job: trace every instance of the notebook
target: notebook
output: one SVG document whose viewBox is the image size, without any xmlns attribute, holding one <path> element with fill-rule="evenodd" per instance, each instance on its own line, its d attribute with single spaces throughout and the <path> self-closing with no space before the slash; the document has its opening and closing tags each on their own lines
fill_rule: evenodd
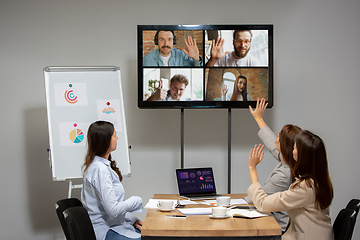
<svg viewBox="0 0 360 240">
<path fill-rule="evenodd" d="M 180 196 L 191 200 L 214 199 L 219 196 L 223 196 L 224 195 L 217 194 L 216 191 L 213 169 L 210 166 L 205 168 L 196 168 L 180 169 L 176 169 L 176 175 L 179 193 Z"/>
</svg>

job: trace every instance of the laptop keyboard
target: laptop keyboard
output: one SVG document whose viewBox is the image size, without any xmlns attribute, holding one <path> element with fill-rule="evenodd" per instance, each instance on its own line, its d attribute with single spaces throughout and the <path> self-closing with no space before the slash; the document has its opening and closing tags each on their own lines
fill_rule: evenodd
<svg viewBox="0 0 360 240">
<path fill-rule="evenodd" d="M 215 196 L 217 195 L 213 193 L 211 194 L 188 194 L 185 196 L 190 197 L 202 197 L 211 196 Z"/>
</svg>

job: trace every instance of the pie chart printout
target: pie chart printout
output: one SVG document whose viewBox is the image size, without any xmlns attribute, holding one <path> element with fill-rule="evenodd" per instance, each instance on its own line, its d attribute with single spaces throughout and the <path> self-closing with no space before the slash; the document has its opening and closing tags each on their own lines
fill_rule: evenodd
<svg viewBox="0 0 360 240">
<path fill-rule="evenodd" d="M 70 140 L 74 143 L 81 143 L 84 139 L 84 133 L 79 129 L 75 129 L 71 131 L 69 135 Z"/>
</svg>

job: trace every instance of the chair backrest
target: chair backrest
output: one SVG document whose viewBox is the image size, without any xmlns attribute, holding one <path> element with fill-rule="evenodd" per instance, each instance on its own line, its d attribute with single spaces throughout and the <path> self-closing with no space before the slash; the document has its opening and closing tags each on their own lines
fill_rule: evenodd
<svg viewBox="0 0 360 240">
<path fill-rule="evenodd" d="M 342 209 L 338 214 L 334 222 L 333 227 L 335 240 L 351 240 L 355 223 L 356 215 L 356 211 L 352 209 Z"/>
<path fill-rule="evenodd" d="M 66 239 L 69 239 L 69 234 L 67 230 L 63 213 L 66 209 L 73 207 L 79 206 L 83 206 L 80 200 L 76 198 L 66 198 L 68 199 L 64 199 L 57 201 L 56 206 L 56 212 L 60 222 L 65 235 Z"/>
<path fill-rule="evenodd" d="M 96 240 L 95 232 L 94 231 L 90 218 L 86 209 L 82 206 L 77 206 L 79 207 L 74 207 L 66 209 L 63 213 L 65 218 L 66 226 L 68 230 L 70 238 L 67 240 Z"/>
<path fill-rule="evenodd" d="M 347 204 L 346 208 L 348 209 L 352 209 L 356 211 L 356 215 L 358 215 L 360 206 L 360 200 L 358 199 L 353 199 Z"/>
</svg>

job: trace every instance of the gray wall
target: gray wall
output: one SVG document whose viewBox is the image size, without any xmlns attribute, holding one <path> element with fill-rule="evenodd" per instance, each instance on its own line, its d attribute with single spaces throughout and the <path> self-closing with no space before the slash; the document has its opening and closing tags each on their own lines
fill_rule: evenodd
<svg viewBox="0 0 360 240">
<path fill-rule="evenodd" d="M 274 23 L 275 99 L 274 108 L 265 112 L 265 121 L 277 133 L 284 124 L 292 123 L 319 134 L 326 143 L 330 170 L 335 192 L 335 197 L 331 206 L 332 220 L 351 198 L 360 198 L 359 181 L 358 137 L 360 133 L 358 125 L 359 113 L 358 101 L 360 54 L 359 44 L 360 2 L 356 0 L 251 1 L 229 0 L 138 1 L 103 0 L 51 1 L 1 0 L 0 5 L 0 45 L 1 155 L 0 182 L 1 190 L 0 239 L 64 239 L 55 212 L 54 204 L 57 200 L 66 197 L 68 188 L 67 182 L 53 182 L 47 156 L 48 138 L 43 70 L 44 66 L 76 66 L 115 65 L 120 67 L 122 80 L 129 142 L 132 146 L 132 176 L 123 181 L 128 195 L 139 195 L 145 203 L 156 193 L 177 193 L 174 169 L 180 166 L 180 110 L 141 110 L 137 108 L 137 51 L 136 28 L 137 24 L 213 24 Z M 185 167 L 214 166 L 219 192 L 227 192 L 227 110 L 185 110 Z M 247 110 L 232 110 L 233 168 L 232 193 L 245 193 L 250 182 L 247 167 L 247 160 L 250 148 L 259 141 L 256 135 L 258 127 Z M 259 167 L 260 181 L 264 182 L 276 163 L 267 151 L 265 158 Z M 359 223 L 355 230 L 353 239 L 360 239 L 360 228 Z M 79 197 L 79 190 L 74 190 L 72 196 Z M 138 216 L 145 218 L 146 211 Z"/>
</svg>

